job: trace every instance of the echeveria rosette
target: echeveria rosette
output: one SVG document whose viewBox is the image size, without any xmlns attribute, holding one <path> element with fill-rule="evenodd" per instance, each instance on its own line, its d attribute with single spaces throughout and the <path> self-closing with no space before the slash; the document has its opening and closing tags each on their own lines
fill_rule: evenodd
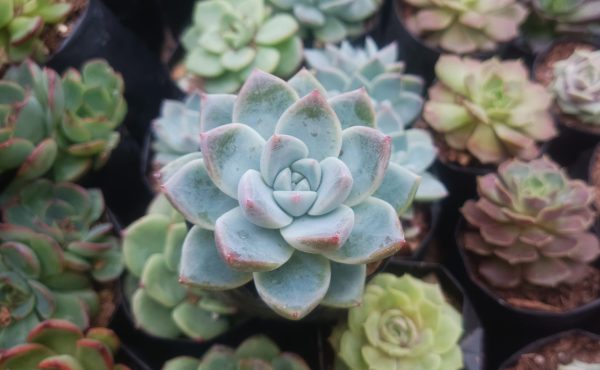
<svg viewBox="0 0 600 370">
<path fill-rule="evenodd" d="M 556 62 L 554 66 L 553 80 L 551 85 L 551 89 L 555 96 L 559 108 L 562 113 L 572 116 L 582 123 L 593 126 L 600 127 L 600 51 L 580 50 L 576 50 L 569 58 Z"/>
<path fill-rule="evenodd" d="M 91 189 L 87 190 L 73 183 L 53 183 L 44 179 L 39 179 L 22 188 L 16 196 L 5 204 L 2 210 L 3 221 L 15 225 L 23 226 L 37 232 L 50 236 L 62 247 L 66 265 L 71 270 L 91 276 L 96 282 L 105 283 L 113 281 L 120 275 L 123 269 L 122 257 L 118 238 L 113 235 L 111 222 L 102 222 L 101 218 L 105 215 L 105 206 L 102 194 L 99 189 Z"/>
<path fill-rule="evenodd" d="M 320 303 L 336 307 L 346 307 L 358 304 L 363 288 L 367 263 L 378 261 L 397 252 L 405 241 L 397 214 L 410 205 L 418 186 L 419 177 L 390 161 L 391 139 L 375 129 L 375 114 L 370 99 L 364 90 L 358 90 L 326 100 L 322 88 L 310 73 L 302 69 L 289 83 L 257 70 L 250 77 L 237 96 L 207 95 L 201 117 L 201 148 L 203 159 L 193 159 L 169 177 L 163 187 L 171 203 L 194 225 L 184 243 L 180 273 L 182 283 L 215 290 L 224 290 L 239 287 L 253 280 L 262 300 L 280 315 L 293 319 L 301 319 Z"/>
<path fill-rule="evenodd" d="M 367 285 L 361 306 L 350 308 L 347 322 L 337 326 L 330 340 L 338 356 L 336 369 L 345 370 L 413 370 L 417 369 L 438 370 L 457 370 L 463 368 L 462 351 L 458 343 L 463 333 L 462 315 L 447 302 L 439 284 L 425 282 L 406 274 L 400 277 L 385 272 L 375 276 Z"/>
<path fill-rule="evenodd" d="M 276 11 L 285 12 L 293 15 L 300 25 L 305 38 L 313 37 L 320 42 L 336 43 L 353 36 L 358 36 L 366 32 L 366 23 L 379 9 L 383 5 L 383 0 L 345 0 L 339 1 L 317 0 L 269 0 Z"/>
<path fill-rule="evenodd" d="M 57 242 L 48 236 L 20 226 L 0 223 L 0 292 L 0 349 L 7 349 L 24 342 L 29 331 L 43 320 L 54 318 L 69 320 L 81 328 L 88 327 L 90 320 L 99 312 L 99 298 L 92 288 L 90 278 L 68 270 L 63 252 Z"/>
<path fill-rule="evenodd" d="M 123 233 L 123 250 L 124 260 L 129 273 L 138 283 L 137 288 L 129 298 L 136 326 L 153 335 L 166 338 L 185 336 L 197 341 L 209 340 L 229 330 L 230 322 L 229 318 L 237 309 L 224 303 L 209 293 L 179 284 L 179 268 L 182 246 L 187 230 L 183 217 L 175 211 L 163 195 L 159 195 L 152 203 L 146 215 L 133 223 Z"/>
<path fill-rule="evenodd" d="M 564 365 L 559 365 L 558 370 L 600 370 L 600 364 L 596 363 L 588 363 L 577 360 L 574 360 L 574 361 L 568 364 Z"/>
<path fill-rule="evenodd" d="M 268 338 L 262 335 L 256 335 L 245 340 L 235 349 L 220 345 L 214 345 L 207 351 L 201 359 L 196 359 L 192 357 L 183 356 L 175 358 L 166 362 L 161 370 L 213 370 L 236 369 L 269 370 L 311 370 L 302 358 L 296 354 L 287 352 L 281 352 L 277 344 Z"/>
<path fill-rule="evenodd" d="M 532 159 L 538 156 L 540 151 L 537 143 L 546 141 L 558 135 L 549 111 L 553 98 L 542 85 L 530 81 L 528 71 L 521 61 L 501 61 L 495 58 L 481 62 L 474 59 L 443 55 L 437 63 L 435 69 L 438 80 L 429 90 L 429 99 L 425 104 L 423 117 L 429 127 L 442 136 L 446 144 L 452 149 L 469 154 L 483 164 L 497 164 L 509 158 Z"/>
<path fill-rule="evenodd" d="M 392 107 L 396 116 L 396 120 L 400 122 L 400 128 L 394 130 L 381 128 L 386 133 L 399 130 L 403 127 L 409 126 L 420 116 L 423 105 L 423 100 L 422 96 L 424 84 L 423 80 L 418 76 L 404 73 L 404 63 L 398 61 L 398 48 L 396 43 L 391 43 L 380 50 L 371 38 L 367 38 L 363 47 L 354 47 L 347 41 L 343 41 L 339 47 L 329 43 L 322 49 L 309 49 L 305 51 L 306 62 L 314 72 L 315 76 L 327 91 L 329 96 L 333 96 L 358 89 L 364 87 L 369 95 L 373 100 L 377 114 L 388 107 Z"/>
<path fill-rule="evenodd" d="M 455 54 L 469 54 L 479 52 L 487 52 L 496 50 L 499 44 L 508 42 L 516 38 L 519 33 L 519 27 L 525 20 L 529 12 L 527 8 L 517 0 L 507 0 L 503 1 L 485 0 L 458 1 L 453 0 L 404 0 L 406 4 L 412 8 L 409 16 L 405 19 L 407 28 L 415 35 L 423 39 L 425 43 L 432 47 L 439 48 L 447 52 Z"/>
<path fill-rule="evenodd" d="M 116 334 L 110 329 L 101 327 L 90 328 L 84 333 L 80 328 L 65 320 L 49 320 L 41 323 L 32 329 L 27 336 L 27 343 L 8 349 L 0 354 L 0 370 L 60 369 L 65 370 L 130 370 L 127 366 L 116 363 L 114 357 L 120 346 L 120 341 Z"/>
<path fill-rule="evenodd" d="M 202 89 L 210 93 L 234 93 L 239 89 L 255 67 L 284 78 L 291 77 L 298 69 L 302 61 L 303 44 L 297 34 L 299 27 L 295 19 L 287 14 L 272 14 L 270 8 L 264 4 L 265 0 L 210 0 L 197 2 L 192 23 L 182 36 L 182 44 L 186 52 L 184 64 L 189 77 L 200 77 Z"/>
<path fill-rule="evenodd" d="M 202 103 L 200 94 L 194 93 L 188 96 L 184 102 L 172 100 L 167 100 L 163 102 L 161 110 L 161 115 L 153 121 L 152 126 L 154 137 L 152 147 L 155 153 L 153 160 L 154 164 L 159 168 L 187 154 L 198 152 L 200 145 L 200 115 Z"/>
<path fill-rule="evenodd" d="M 479 199 L 467 201 L 461 210 L 469 225 L 477 229 L 465 231 L 463 240 L 466 250 L 480 257 L 477 270 L 490 285 L 501 288 L 513 288 L 525 283 L 553 287 L 563 283 L 574 284 L 586 276 L 587 266 L 600 255 L 600 246 L 597 235 L 587 230 L 594 224 L 596 214 L 592 208 L 594 195 L 593 189 L 580 180 L 572 180 L 553 162 L 545 157 L 527 163 L 515 160 L 507 161 L 499 166 L 498 172 L 477 178 Z"/>
</svg>

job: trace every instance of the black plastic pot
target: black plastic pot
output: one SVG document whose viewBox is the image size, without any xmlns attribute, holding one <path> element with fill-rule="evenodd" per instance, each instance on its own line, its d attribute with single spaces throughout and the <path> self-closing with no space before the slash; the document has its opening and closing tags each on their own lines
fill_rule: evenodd
<svg viewBox="0 0 600 370">
<path fill-rule="evenodd" d="M 194 7 L 196 0 L 179 0 L 175 1 L 169 0 L 158 0 L 160 4 L 160 7 L 165 19 L 165 21 L 171 32 L 173 37 L 177 40 L 180 38 L 182 32 L 185 28 L 192 20 Z"/>
<path fill-rule="evenodd" d="M 123 364 L 127 366 L 132 370 L 154 370 L 141 360 L 127 345 L 121 344 L 118 352 L 115 358 L 115 363 L 119 363 Z"/>
<path fill-rule="evenodd" d="M 75 25 L 72 32 L 57 51 L 49 59 L 46 64 L 61 73 L 69 67 L 80 68 L 86 61 L 96 58 L 106 59 L 111 66 L 123 76 L 125 84 L 125 96 L 128 106 L 128 113 L 124 123 L 135 140 L 140 146 L 148 128 L 150 121 L 158 115 L 162 100 L 168 98 L 177 98 L 181 93 L 170 79 L 167 69 L 160 62 L 157 56 L 153 55 L 131 32 L 124 28 L 111 12 L 100 0 L 89 0 L 89 4 Z"/>
<path fill-rule="evenodd" d="M 439 223 L 442 210 L 442 199 L 429 204 L 417 204 L 416 207 L 422 206 L 426 209 L 426 213 L 429 229 L 419 245 L 408 258 L 400 257 L 394 257 L 397 259 L 404 260 L 406 259 L 414 261 L 422 261 L 426 256 L 429 250 L 429 248 L 438 228 Z"/>
<path fill-rule="evenodd" d="M 406 261 L 392 261 L 387 266 L 384 272 L 396 275 L 401 276 L 407 273 L 418 278 L 423 278 L 427 276 L 434 275 L 441 286 L 443 291 L 452 303 L 456 304 L 458 309 L 462 312 L 463 319 L 464 333 L 460 343 L 463 354 L 464 362 L 464 370 L 483 370 L 485 357 L 484 352 L 484 329 L 481 324 L 479 317 L 466 293 L 456 279 L 441 265 L 433 263 Z M 324 358 L 321 360 L 324 366 L 323 369 L 331 369 L 334 357 L 332 349 L 326 339 L 331 330 L 323 330 L 324 339 L 322 339 L 326 346 L 323 354 Z"/>
<path fill-rule="evenodd" d="M 511 367 L 515 366 L 522 355 L 529 353 L 533 353 L 547 345 L 565 336 L 574 335 L 579 335 L 589 337 L 594 339 L 600 341 L 600 336 L 580 329 L 576 329 L 558 333 L 553 335 L 536 340 L 515 353 L 502 363 L 498 370 L 504 370 Z"/>
</svg>

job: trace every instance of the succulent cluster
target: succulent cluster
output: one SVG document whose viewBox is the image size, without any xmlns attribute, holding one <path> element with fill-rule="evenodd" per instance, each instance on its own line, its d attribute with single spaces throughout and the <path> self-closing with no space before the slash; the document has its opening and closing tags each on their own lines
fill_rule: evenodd
<svg viewBox="0 0 600 370">
<path fill-rule="evenodd" d="M 400 122 L 400 127 L 378 127 L 386 133 L 394 132 L 412 124 L 420 116 L 423 105 L 422 95 L 424 83 L 420 77 L 415 75 L 403 74 L 405 64 L 397 61 L 398 55 L 397 43 L 392 43 L 380 50 L 371 38 L 367 38 L 365 43 L 364 48 L 354 47 L 347 41 L 343 41 L 339 47 L 332 44 L 327 44 L 324 49 L 310 49 L 305 51 L 306 62 L 314 71 L 316 77 L 326 90 L 330 97 L 364 87 L 369 95 L 373 99 L 377 114 L 386 107 L 392 107 L 395 114 Z"/>
<path fill-rule="evenodd" d="M 162 370 L 212 370 L 235 369 L 270 370 L 311 370 L 302 358 L 295 353 L 282 352 L 277 345 L 273 341 L 266 337 L 261 335 L 257 335 L 247 339 L 243 342 L 235 349 L 220 345 L 215 345 L 208 350 L 201 359 L 183 356 L 175 358 L 165 363 Z"/>
<path fill-rule="evenodd" d="M 153 160 L 157 167 L 162 167 L 178 158 L 190 153 L 198 152 L 200 145 L 200 119 L 202 102 L 200 95 L 195 93 L 188 96 L 184 102 L 172 100 L 166 100 L 162 105 L 160 117 L 154 120 L 152 124 L 154 136 L 154 140 L 152 145 L 155 155 Z"/>
<path fill-rule="evenodd" d="M 552 102 L 552 97 L 542 85 L 530 81 L 528 71 L 521 61 L 500 61 L 495 58 L 482 62 L 468 58 L 445 55 L 440 58 L 435 68 L 438 81 L 429 91 L 429 99 L 425 104 L 423 118 L 430 127 L 442 136 L 448 146 L 455 150 L 466 152 L 484 164 L 497 164 L 509 158 L 532 159 L 539 155 L 539 148 L 537 142 L 547 141 L 557 135 L 553 120 L 548 110 Z"/>
<path fill-rule="evenodd" d="M 455 54 L 465 54 L 497 50 L 498 44 L 510 41 L 519 35 L 519 27 L 525 20 L 528 14 L 528 9 L 517 0 L 496 1 L 492 0 L 474 0 L 466 1 L 444 0 L 404 0 L 410 8 L 409 14 L 405 20 L 407 28 L 414 34 L 420 37 L 428 45 Z"/>
<path fill-rule="evenodd" d="M 138 287 L 130 299 L 136 325 L 147 332 L 160 337 L 172 338 L 184 335 L 196 340 L 209 340 L 226 331 L 229 327 L 229 321 L 227 317 L 235 312 L 235 308 L 226 305 L 208 293 L 200 290 L 180 285 L 178 273 L 183 242 L 187 233 L 187 229 L 183 217 L 177 213 L 163 196 L 158 196 L 151 205 L 147 215 L 133 223 L 125 230 L 123 240 L 123 253 L 128 272 L 139 281 Z"/>
<path fill-rule="evenodd" d="M 261 299 L 278 314 L 293 319 L 301 319 L 320 303 L 336 307 L 347 307 L 359 304 L 364 286 L 367 263 L 378 261 L 397 252 L 405 242 L 398 215 L 410 205 L 419 184 L 419 177 L 390 161 L 391 139 L 376 129 L 375 114 L 371 100 L 364 90 L 349 92 L 327 100 L 320 85 L 309 72 L 302 70 L 287 83 L 272 75 L 256 70 L 242 88 L 239 95 L 206 95 L 203 104 L 200 144 L 202 156 L 177 165 L 179 169 L 165 178 L 164 190 L 171 203 L 194 225 L 185 239 L 180 270 L 181 282 L 206 289 L 225 290 L 239 287 L 253 280 Z"/>
<path fill-rule="evenodd" d="M 61 0 L 39 0 L 35 1 L 23 0 L 4 0 L 0 6 L 0 68 L 9 63 L 21 62 L 29 57 L 42 61 L 49 52 L 40 37 L 43 30 L 49 26 L 57 24 L 63 20 L 71 12 L 72 6 L 69 2 Z"/>
<path fill-rule="evenodd" d="M 112 330 L 105 328 L 90 328 L 85 334 L 76 326 L 66 320 L 49 320 L 41 323 L 33 328 L 27 336 L 27 343 L 9 349 L 0 354 L 0 370 L 21 370 L 44 369 L 79 370 L 130 370 L 127 366 L 115 363 L 114 356 L 120 345 L 120 340 Z"/>
<path fill-rule="evenodd" d="M 285 12 L 293 15 L 300 25 L 306 37 L 312 37 L 321 42 L 328 42 L 335 43 L 341 41 L 346 38 L 363 34 L 366 30 L 366 23 L 379 9 L 383 5 L 383 0 L 348 0 L 342 1 L 312 0 L 301 0 L 297 1 L 289 0 L 269 0 L 276 10 L 281 12 Z"/>
<path fill-rule="evenodd" d="M 569 58 L 559 61 L 554 64 L 554 76 L 551 87 L 561 112 L 575 117 L 579 121 L 585 124 L 596 126 L 600 126 L 600 51 L 580 50 L 576 50 Z"/>
<path fill-rule="evenodd" d="M 558 165 L 543 156 L 528 163 L 512 160 L 500 165 L 497 174 L 488 174 L 477 179 L 479 199 L 467 201 L 461 210 L 469 225 L 477 230 L 466 230 L 464 237 L 464 247 L 481 258 L 478 264 L 478 271 L 490 285 L 501 288 L 511 288 L 527 283 L 539 286 L 555 286 L 562 283 L 575 283 L 585 276 L 586 266 L 600 255 L 598 236 L 588 230 L 593 223 L 596 215 L 592 208 L 593 190 L 580 180 L 570 180 Z"/>
<path fill-rule="evenodd" d="M 597 0 L 573 0 L 569 1 L 559 0 L 532 0 L 531 2 L 535 15 L 548 24 L 551 34 L 558 34 L 583 35 L 587 36 L 591 35 L 600 36 L 600 9 L 598 5 L 600 2 Z"/>
<path fill-rule="evenodd" d="M 600 370 L 600 364 L 596 363 L 588 363 L 576 360 L 574 360 L 574 361 L 566 365 L 560 365 L 558 369 L 559 370 Z"/>
<path fill-rule="evenodd" d="M 463 368 L 462 351 L 458 344 L 463 331 L 462 315 L 447 302 L 438 284 L 425 282 L 406 274 L 400 277 L 385 272 L 375 276 L 368 284 L 361 305 L 350 309 L 347 323 L 337 326 L 330 339 L 340 362 L 336 368 L 353 370 L 394 369 L 458 370 Z"/>
<path fill-rule="evenodd" d="M 193 23 L 185 32 L 182 38 L 182 44 L 186 51 L 184 64 L 188 74 L 202 78 L 202 88 L 209 93 L 235 93 L 255 68 L 283 77 L 288 77 L 296 72 L 302 61 L 302 42 L 298 35 L 299 26 L 294 18 L 286 14 L 272 15 L 269 7 L 264 4 L 264 0 L 210 0 L 197 2 L 193 17 Z"/>
</svg>

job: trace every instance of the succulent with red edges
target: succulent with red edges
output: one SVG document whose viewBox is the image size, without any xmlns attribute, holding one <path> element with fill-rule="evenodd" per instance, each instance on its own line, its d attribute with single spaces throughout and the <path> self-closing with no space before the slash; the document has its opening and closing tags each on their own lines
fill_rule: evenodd
<svg viewBox="0 0 600 370">
<path fill-rule="evenodd" d="M 476 230 L 468 229 L 464 234 L 464 247 L 471 253 L 480 257 L 477 270 L 490 285 L 501 288 L 513 288 L 525 283 L 552 287 L 564 283 L 572 284 L 582 280 L 587 270 L 586 266 L 600 255 L 598 236 L 588 230 L 595 220 L 596 214 L 591 205 L 594 197 L 593 189 L 580 180 L 571 180 L 559 166 L 545 157 L 527 163 L 516 160 L 508 161 L 500 165 L 497 173 L 485 175 L 477 179 L 479 199 L 467 201 L 461 210 L 469 225 Z"/>
</svg>

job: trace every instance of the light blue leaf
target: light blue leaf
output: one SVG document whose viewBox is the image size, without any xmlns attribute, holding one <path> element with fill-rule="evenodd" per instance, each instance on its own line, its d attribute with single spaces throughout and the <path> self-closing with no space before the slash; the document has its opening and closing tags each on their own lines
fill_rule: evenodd
<svg viewBox="0 0 600 370">
<path fill-rule="evenodd" d="M 362 300 L 366 276 L 366 264 L 356 265 L 340 264 L 335 262 L 331 262 L 331 279 L 328 291 L 321 303 L 321 305 L 338 308 L 348 308 L 358 306 Z"/>
<path fill-rule="evenodd" d="M 374 108 L 371 99 L 364 88 L 341 94 L 329 100 L 330 103 L 341 123 L 343 130 L 353 126 L 362 126 L 375 127 L 376 121 Z"/>
<path fill-rule="evenodd" d="M 317 191 L 317 198 L 314 204 L 308 213 L 313 216 L 323 215 L 337 208 L 346 201 L 353 188 L 353 179 L 350 170 L 344 162 L 337 158 L 330 157 L 323 160 L 321 163 L 322 176 L 320 185 Z"/>
<path fill-rule="evenodd" d="M 278 205 L 286 212 L 293 217 L 298 217 L 306 214 L 314 202 L 317 196 L 317 193 L 313 191 L 274 191 L 273 196 Z"/>
<path fill-rule="evenodd" d="M 319 82 L 312 73 L 307 70 L 303 68 L 293 77 L 288 81 L 289 85 L 293 87 L 300 97 L 304 97 L 315 90 L 317 90 L 324 95 L 328 94 L 327 93 L 323 86 Z"/>
<path fill-rule="evenodd" d="M 421 175 L 421 182 L 418 189 L 415 197 L 415 201 L 424 202 L 429 202 L 441 199 L 447 196 L 448 192 L 444 184 L 437 179 L 429 173 L 426 172 Z"/>
<path fill-rule="evenodd" d="M 201 105 L 202 107 L 200 115 L 200 122 L 201 132 L 205 132 L 217 127 L 227 124 L 233 123 L 232 117 L 233 107 L 235 103 L 236 97 L 235 95 L 223 94 L 202 94 L 201 99 Z"/>
<path fill-rule="evenodd" d="M 384 181 L 374 194 L 374 196 L 387 202 L 395 209 L 398 215 L 403 213 L 407 208 L 411 206 L 420 183 L 420 176 L 394 163 L 391 162 L 385 174 Z"/>
<path fill-rule="evenodd" d="M 279 135 L 275 134 L 267 140 L 262 152 L 260 160 L 260 172 L 264 181 L 267 185 L 272 186 L 278 174 L 285 168 L 289 167 L 295 162 L 306 157 L 309 151 L 307 146 L 299 139 L 293 136 L 285 135 Z"/>
<path fill-rule="evenodd" d="M 260 227 L 270 229 L 277 229 L 289 225 L 293 219 L 280 208 L 273 197 L 273 189 L 267 186 L 263 181 L 259 172 L 254 170 L 248 170 L 240 180 L 238 190 L 238 198 L 240 210 L 248 221 Z"/>
</svg>

